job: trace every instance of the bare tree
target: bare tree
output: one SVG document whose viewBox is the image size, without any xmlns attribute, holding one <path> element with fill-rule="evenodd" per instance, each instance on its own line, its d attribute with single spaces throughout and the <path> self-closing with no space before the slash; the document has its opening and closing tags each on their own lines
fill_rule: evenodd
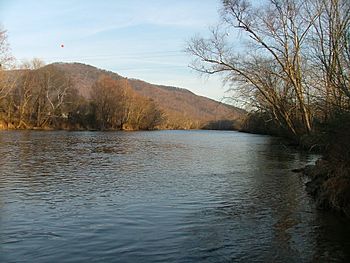
<svg viewBox="0 0 350 263">
<path fill-rule="evenodd" d="M 314 69 L 318 71 L 318 83 L 323 80 L 321 85 L 318 89 L 321 95 L 320 99 L 325 102 L 325 110 L 327 114 L 334 109 L 339 110 L 349 110 L 350 102 L 350 16 L 350 2 L 345 0 L 318 0 L 313 2 L 311 8 L 321 10 L 321 15 L 318 17 L 313 26 L 314 33 L 310 38 L 310 42 L 313 49 L 312 57 L 314 64 Z"/>
<path fill-rule="evenodd" d="M 228 81 L 232 81 L 239 91 L 244 94 L 253 92 L 260 95 L 261 101 L 267 106 L 277 121 L 289 129 L 294 134 L 312 131 L 312 115 L 310 109 L 308 94 L 305 83 L 307 78 L 305 74 L 308 65 L 303 56 L 303 52 L 307 37 L 320 13 L 316 12 L 311 14 L 307 10 L 308 1 L 294 0 L 271 0 L 265 1 L 261 4 L 243 0 L 222 0 L 223 7 L 221 12 L 223 19 L 222 23 L 211 32 L 211 38 L 194 38 L 190 43 L 187 51 L 196 57 L 192 66 L 197 70 L 208 74 L 223 73 Z M 229 34 L 232 30 L 241 34 L 241 43 L 229 43 Z M 295 127 L 299 125 L 299 131 Z"/>
<path fill-rule="evenodd" d="M 8 38 L 6 30 L 5 30 L 0 27 L 0 100 L 6 97 L 12 88 L 13 88 L 14 84 L 13 78 L 9 78 L 4 74 L 4 70 L 9 69 L 13 64 L 14 59 L 12 55 L 11 54 L 9 46 L 7 39 Z"/>
<path fill-rule="evenodd" d="M 93 86 L 91 96 L 93 106 L 95 110 L 95 114 L 98 125 L 100 129 L 123 129 L 123 126 L 127 120 L 129 115 L 129 105 L 128 98 L 129 86 L 126 80 L 115 80 L 107 76 L 102 76 Z"/>
<path fill-rule="evenodd" d="M 128 125 L 129 125 L 131 129 L 138 130 L 150 130 L 154 129 L 162 123 L 165 117 L 162 111 L 158 107 L 154 101 L 141 96 L 134 93 L 132 99 L 132 104 L 130 110 L 130 116 L 128 121 Z"/>
<path fill-rule="evenodd" d="M 15 73 L 19 78 L 15 89 L 14 96 L 15 106 L 18 112 L 18 119 L 17 123 L 16 128 L 27 128 L 31 127 L 30 120 L 30 116 L 33 109 L 32 101 L 34 93 L 37 84 L 37 74 L 36 70 L 37 70 L 44 66 L 44 62 L 35 58 L 30 61 L 24 61 L 20 67 L 21 70 Z"/>
<path fill-rule="evenodd" d="M 14 60 L 13 56 L 11 54 L 9 45 L 8 40 L 7 31 L 0 27 L 0 69 L 6 69 L 10 68 L 13 64 Z"/>
<path fill-rule="evenodd" d="M 42 128 L 49 126 L 55 126 L 57 122 L 62 116 L 62 107 L 67 103 L 66 98 L 72 90 L 72 81 L 65 74 L 51 65 L 39 68 L 31 71 L 33 75 L 33 80 L 31 88 L 32 103 L 31 104 L 31 121 L 35 127 Z M 34 66 L 40 66 L 44 63 L 39 63 L 36 59 L 32 64 Z"/>
</svg>

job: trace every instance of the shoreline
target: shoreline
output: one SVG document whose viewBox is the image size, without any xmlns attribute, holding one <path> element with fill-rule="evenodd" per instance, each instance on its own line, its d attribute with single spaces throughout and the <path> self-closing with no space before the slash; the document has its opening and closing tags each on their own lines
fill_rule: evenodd
<svg viewBox="0 0 350 263">
<path fill-rule="evenodd" d="M 335 212 L 350 219 L 350 168 L 346 163 L 339 161 L 337 164 L 321 157 L 314 163 L 298 169 L 293 169 L 292 172 L 301 173 L 305 176 L 310 179 L 305 185 L 305 190 L 313 199 L 318 209 Z M 0 127 L 0 131 L 48 131 L 87 132 L 124 132 L 147 131 L 186 130 L 219 130 L 217 129 L 164 129 L 142 130 L 135 130 L 127 129 L 123 130 L 115 129 L 102 130 L 90 129 L 69 129 L 65 128 L 61 129 L 47 127 L 43 128 L 31 128 L 24 129 Z M 302 144 L 296 145 L 287 142 L 289 142 L 286 138 L 280 137 L 282 139 L 286 139 L 286 147 L 297 147 L 300 151 L 304 151 L 307 149 Z M 274 135 L 254 133 L 244 130 L 235 130 L 233 129 L 229 131 L 233 131 L 251 134 L 256 134 L 276 137 Z M 326 153 L 322 153 L 323 157 Z M 226 129 L 222 131 L 228 131 Z"/>
<path fill-rule="evenodd" d="M 350 219 L 350 188 L 349 167 L 344 167 L 347 165 L 340 162 L 336 164 L 322 158 L 317 160 L 315 164 L 306 166 L 303 170 L 303 175 L 308 177 L 310 181 L 306 183 L 306 190 L 314 199 L 318 209 L 332 211 L 345 216 L 346 218 Z"/>
</svg>

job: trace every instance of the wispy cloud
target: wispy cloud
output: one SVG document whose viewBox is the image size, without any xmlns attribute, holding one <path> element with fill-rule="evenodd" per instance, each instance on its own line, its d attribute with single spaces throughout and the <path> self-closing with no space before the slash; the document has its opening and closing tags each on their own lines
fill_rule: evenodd
<svg viewBox="0 0 350 263">
<path fill-rule="evenodd" d="M 0 0 L 1 21 L 9 32 L 9 39 L 14 55 L 19 59 L 35 57 L 43 58 L 48 63 L 55 61 L 77 61 L 112 70 L 128 69 L 127 73 L 135 77 L 139 77 L 152 82 L 170 84 L 164 76 L 174 76 L 171 85 L 192 87 L 196 85 L 203 86 L 195 74 L 188 69 L 189 58 L 182 51 L 185 45 L 185 41 L 198 32 L 206 32 L 209 25 L 218 20 L 217 12 L 219 1 L 209 0 L 179 0 L 175 1 L 157 0 L 106 0 L 102 1 L 84 0 L 67 0 L 55 1 L 33 0 Z M 63 42 L 65 48 L 60 47 Z M 201 94 L 206 94 L 205 89 Z"/>
</svg>

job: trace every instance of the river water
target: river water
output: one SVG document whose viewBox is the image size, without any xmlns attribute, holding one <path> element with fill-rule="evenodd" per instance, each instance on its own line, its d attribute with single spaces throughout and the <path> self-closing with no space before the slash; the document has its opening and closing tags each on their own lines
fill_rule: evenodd
<svg viewBox="0 0 350 263">
<path fill-rule="evenodd" d="M 350 262 L 350 230 L 345 219 L 315 209 L 313 202 L 307 195 L 304 187 L 305 179 L 290 171 L 313 161 L 316 157 L 284 146 L 280 140 L 272 137 L 224 131 L 165 131 L 143 132 L 46 132 L 13 131 L 0 133 L 0 262 L 237 262 Z"/>
</svg>

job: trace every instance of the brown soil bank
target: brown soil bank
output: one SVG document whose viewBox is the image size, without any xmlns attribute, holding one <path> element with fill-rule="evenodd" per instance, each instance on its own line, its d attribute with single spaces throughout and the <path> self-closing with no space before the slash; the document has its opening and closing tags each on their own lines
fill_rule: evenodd
<svg viewBox="0 0 350 263">
<path fill-rule="evenodd" d="M 335 126 L 331 126 L 329 131 L 327 133 L 327 142 L 323 158 L 317 161 L 315 165 L 306 166 L 303 170 L 304 174 L 308 176 L 311 180 L 306 184 L 306 190 L 315 197 L 318 208 L 334 210 L 342 213 L 350 219 L 350 119 L 343 120 Z"/>
</svg>

